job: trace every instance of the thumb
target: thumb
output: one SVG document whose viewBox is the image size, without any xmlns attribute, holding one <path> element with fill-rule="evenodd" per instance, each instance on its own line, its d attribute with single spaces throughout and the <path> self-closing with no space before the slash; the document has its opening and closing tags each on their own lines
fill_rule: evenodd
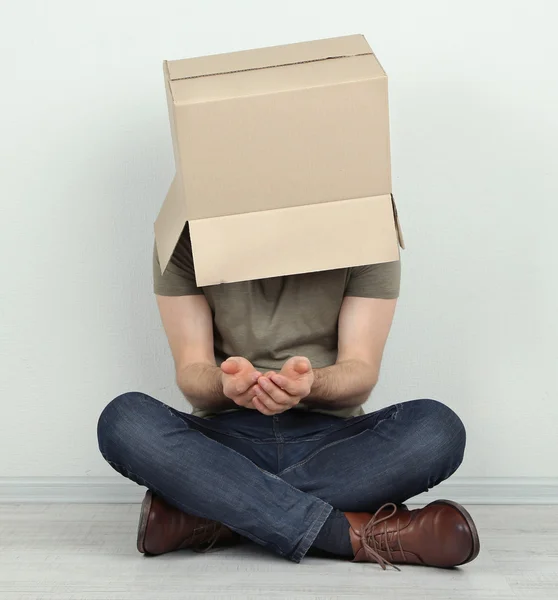
<svg viewBox="0 0 558 600">
<path fill-rule="evenodd" d="M 308 360 L 309 359 L 302 358 L 304 359 L 299 359 L 295 364 L 295 371 L 299 373 L 300 374 L 305 374 L 309 372 L 311 368 L 311 366 Z"/>
<path fill-rule="evenodd" d="M 239 361 L 232 357 L 224 361 L 221 365 L 221 370 L 226 374 L 230 375 L 234 375 L 238 373 L 241 369 L 241 364 L 240 366 Z"/>
<path fill-rule="evenodd" d="M 308 359 L 304 356 L 294 356 L 285 363 L 285 371 L 290 372 L 297 375 L 304 375 L 309 372 L 312 368 Z"/>
</svg>

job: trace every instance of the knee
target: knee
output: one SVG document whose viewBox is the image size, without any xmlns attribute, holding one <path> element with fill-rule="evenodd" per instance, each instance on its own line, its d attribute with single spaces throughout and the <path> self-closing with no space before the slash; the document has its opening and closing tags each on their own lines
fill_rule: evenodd
<svg viewBox="0 0 558 600">
<path fill-rule="evenodd" d="M 142 435 L 145 408 L 146 403 L 157 401 L 139 392 L 129 392 L 121 395 L 112 400 L 104 409 L 99 418 L 97 426 L 97 437 L 100 451 L 107 460 L 124 448 L 133 446 L 135 438 Z"/>
<path fill-rule="evenodd" d="M 453 470 L 457 469 L 463 459 L 466 442 L 466 432 L 464 424 L 458 415 L 450 408 L 441 402 L 430 399 L 420 399 L 412 402 L 416 421 L 416 433 L 421 446 L 430 459 L 437 458 L 445 462 L 451 462 Z"/>
</svg>

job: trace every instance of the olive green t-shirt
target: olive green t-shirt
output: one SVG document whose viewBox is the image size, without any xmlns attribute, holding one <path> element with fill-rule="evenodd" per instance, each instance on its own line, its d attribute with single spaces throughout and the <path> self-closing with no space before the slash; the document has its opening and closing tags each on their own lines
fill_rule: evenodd
<svg viewBox="0 0 558 600">
<path fill-rule="evenodd" d="M 161 274 L 156 251 L 153 255 L 154 293 L 164 296 L 205 295 L 213 316 L 215 357 L 218 365 L 231 356 L 243 356 L 260 371 L 279 370 L 290 357 L 300 355 L 308 357 L 314 369 L 334 365 L 337 355 L 337 324 L 342 301 L 345 296 L 389 299 L 398 297 L 400 282 L 400 261 L 370 265 L 201 287 L 197 287 L 188 225 L 186 225 L 165 273 Z M 330 414 L 346 417 L 364 414 L 361 407 L 340 410 L 319 410 Z M 196 416 L 212 416 L 204 411 L 194 410 Z M 296 409 L 313 410 L 300 402 Z"/>
</svg>

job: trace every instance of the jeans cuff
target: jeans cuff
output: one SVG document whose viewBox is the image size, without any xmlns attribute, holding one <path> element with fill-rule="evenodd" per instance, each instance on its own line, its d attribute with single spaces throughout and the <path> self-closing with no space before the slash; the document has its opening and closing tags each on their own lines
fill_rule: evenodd
<svg viewBox="0 0 558 600">
<path fill-rule="evenodd" d="M 321 509 L 318 515 L 309 528 L 301 541 L 295 549 L 289 558 L 296 563 L 300 563 L 312 545 L 325 522 L 333 510 L 332 506 L 320 500 Z"/>
</svg>

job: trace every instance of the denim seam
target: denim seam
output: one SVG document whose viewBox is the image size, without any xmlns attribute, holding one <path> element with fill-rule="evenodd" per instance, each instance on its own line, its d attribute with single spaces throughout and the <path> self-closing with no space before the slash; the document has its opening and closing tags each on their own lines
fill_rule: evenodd
<svg viewBox="0 0 558 600">
<path fill-rule="evenodd" d="M 233 448 L 227 448 L 231 451 L 249 461 L 257 468 L 262 472 L 273 477 L 277 477 L 275 475 L 265 470 L 245 456 Z M 179 420 L 184 424 L 189 425 L 186 419 L 186 423 L 171 410 L 169 406 L 163 404 L 169 411 L 172 416 Z M 197 432 L 204 436 L 204 432 L 198 430 L 193 427 L 189 427 L 189 431 L 193 432 Z"/>
<path fill-rule="evenodd" d="M 396 410 L 395 411 L 392 417 L 394 420 L 397 418 L 400 412 L 403 407 L 403 403 L 398 403 L 394 405 Z"/>
<path fill-rule="evenodd" d="M 325 521 L 333 509 L 333 507 L 321 499 L 309 493 L 302 492 L 277 475 L 264 471 L 268 475 L 279 480 L 293 490 L 302 493 L 306 496 L 312 498 L 322 507 L 322 511 L 319 516 L 315 519 L 311 527 L 307 531 L 299 544 L 293 551 L 291 555 L 286 554 L 280 551 L 279 552 L 280 555 L 290 557 L 293 561 L 297 562 L 296 557 L 299 557 L 298 561 L 304 556 L 317 536 Z M 305 540 L 310 538 L 310 542 L 305 548 Z M 323 512 L 326 512 L 326 516 L 322 518 Z"/>
<path fill-rule="evenodd" d="M 320 435 L 317 439 L 311 441 L 316 441 L 333 433 L 336 433 L 354 425 L 357 418 L 359 422 L 365 421 L 373 417 L 377 411 L 356 417 L 351 417 L 344 419 L 344 423 L 340 426 L 334 424 L 323 431 L 323 435 Z M 395 408 L 393 414 L 380 420 L 376 425 L 388 419 L 396 418 L 402 405 L 401 403 L 398 403 L 379 410 L 384 410 L 388 408 Z"/>
<path fill-rule="evenodd" d="M 291 438 L 285 438 L 282 443 L 287 444 L 293 444 L 305 442 L 312 442 L 319 441 L 325 437 L 325 433 L 324 435 L 311 437 Z"/>
<path fill-rule="evenodd" d="M 311 442 L 318 441 L 324 437 L 325 437 L 326 433 L 322 435 L 317 436 L 291 439 L 287 438 L 280 440 L 276 437 L 260 438 L 256 438 L 223 430 L 218 428 L 200 424 L 196 422 L 194 427 L 192 429 L 199 427 L 199 430 L 203 432 L 204 429 L 220 435 L 243 440 L 256 444 L 267 444 L 280 442 L 290 444 L 304 442 Z M 170 411 L 176 418 L 182 419 Z M 186 421 L 188 423 L 187 418 Z"/>
<path fill-rule="evenodd" d="M 367 433 L 372 430 L 364 430 L 352 436 L 340 439 L 332 442 L 315 451 L 307 457 L 299 462 L 294 464 L 277 474 L 280 477 L 294 469 L 298 467 L 302 466 L 317 456 L 323 451 L 335 446 L 346 441 L 351 440 L 365 433 Z"/>
<path fill-rule="evenodd" d="M 280 477 L 296 468 L 304 465 L 317 456 L 323 451 L 338 444 L 355 438 L 365 433 L 373 431 L 378 426 L 385 421 L 390 420 L 394 420 L 397 416 L 399 412 L 400 404 L 394 406 L 396 409 L 393 414 L 377 422 L 374 428 L 365 430 L 352 436 L 335 441 L 328 444 L 317 450 L 301 461 L 285 469 L 276 475 Z M 338 432 L 346 428 L 344 427 L 338 430 Z"/>
<path fill-rule="evenodd" d="M 237 439 L 244 439 L 256 443 L 270 443 L 276 441 L 276 437 L 269 438 L 257 439 L 253 439 L 249 437 L 221 430 L 221 429 L 212 427 L 207 424 L 201 424 L 197 422 L 191 427 L 194 431 L 198 426 L 201 430 L 206 429 L 212 432 L 220 434 Z M 190 424 L 187 418 L 192 415 L 185 414 L 185 418 L 180 417 L 173 412 L 172 408 L 166 404 L 162 403 L 168 411 L 172 416 L 178 419 L 183 423 Z"/>
<path fill-rule="evenodd" d="M 184 418 L 178 416 L 173 412 L 169 406 L 165 405 L 170 414 L 184 423 L 185 422 L 190 425 L 193 430 L 199 429 L 203 434 L 203 430 L 205 430 L 236 439 L 242 439 L 257 444 L 266 444 L 273 443 L 277 441 L 276 437 L 262 438 L 252 438 L 248 436 L 227 431 L 224 430 L 217 427 L 213 427 L 208 424 L 203 424 L 196 422 L 193 424 L 186 418 L 192 415 L 185 414 Z"/>
<path fill-rule="evenodd" d="M 329 516 L 333 511 L 333 507 L 324 502 L 320 513 L 316 518 L 295 550 L 291 558 L 294 562 L 299 563 L 309 550 L 326 521 Z"/>
</svg>

